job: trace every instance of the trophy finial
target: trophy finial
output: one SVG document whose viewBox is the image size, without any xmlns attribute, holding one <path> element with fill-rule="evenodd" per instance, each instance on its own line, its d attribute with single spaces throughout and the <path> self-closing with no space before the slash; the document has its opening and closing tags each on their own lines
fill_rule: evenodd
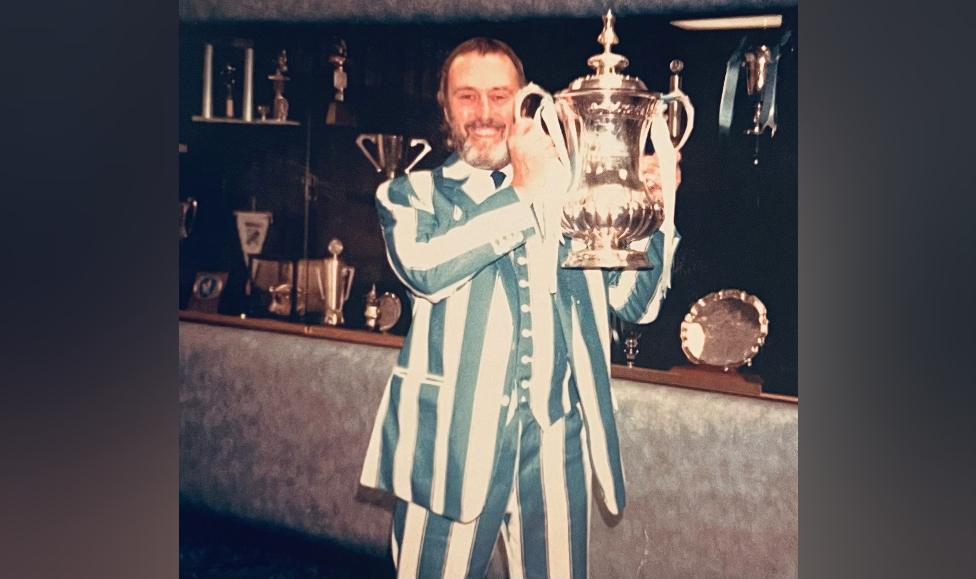
<svg viewBox="0 0 976 579">
<path fill-rule="evenodd" d="M 332 256 L 337 258 L 342 252 L 344 248 L 343 244 L 338 238 L 334 238 L 329 242 L 328 246 L 328 250 L 332 255 Z"/>
<path fill-rule="evenodd" d="M 599 43 L 603 45 L 603 52 L 588 59 L 587 64 L 594 69 L 597 75 L 610 74 L 619 74 L 619 70 L 626 68 L 629 64 L 628 58 L 612 52 L 611 47 L 619 43 L 619 38 L 614 29 L 615 18 L 613 15 L 612 10 L 608 9 L 605 15 L 603 15 L 603 28 L 597 39 Z"/>
<path fill-rule="evenodd" d="M 603 17 L 604 27 L 597 39 L 604 47 L 604 53 L 610 53 L 612 46 L 617 44 L 619 40 L 613 28 L 615 19 L 611 9 L 608 9 L 606 13 Z"/>
</svg>

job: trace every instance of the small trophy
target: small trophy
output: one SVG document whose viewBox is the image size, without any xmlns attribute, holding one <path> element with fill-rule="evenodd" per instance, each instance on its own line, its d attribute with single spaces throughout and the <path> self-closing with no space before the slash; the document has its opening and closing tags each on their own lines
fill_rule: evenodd
<svg viewBox="0 0 976 579">
<path fill-rule="evenodd" d="M 745 130 L 743 134 L 752 135 L 761 135 L 765 128 L 762 124 L 763 101 L 762 96 L 766 85 L 769 68 L 774 57 L 768 45 L 763 44 L 748 51 L 743 55 L 744 65 L 747 71 L 746 84 L 746 91 L 748 96 L 752 97 L 754 110 L 753 115 L 753 126 Z M 771 127 L 771 132 L 775 134 L 775 123 Z"/>
<path fill-rule="evenodd" d="M 388 180 L 394 178 L 400 169 L 401 162 L 406 156 L 407 150 L 418 145 L 422 146 L 420 153 L 403 169 L 403 173 L 409 173 L 415 165 L 431 151 L 431 146 L 424 138 L 414 138 L 409 141 L 409 147 L 405 147 L 405 136 L 389 134 L 360 134 L 356 140 L 356 144 L 362 152 L 379 173 L 383 173 Z M 377 154 L 375 158 L 364 145 L 364 141 L 372 143 L 376 150 Z"/>
<path fill-rule="evenodd" d="M 631 329 L 625 338 L 623 344 L 623 352 L 627 361 L 627 366 L 632 368 L 639 352 L 639 345 L 640 335 L 636 330 Z"/>
<path fill-rule="evenodd" d="M 344 324 L 342 309 L 349 297 L 355 272 L 355 268 L 342 261 L 339 256 L 343 250 L 343 243 L 338 239 L 332 239 L 327 247 L 331 257 L 323 259 L 324 265 L 322 275 L 322 284 L 324 289 L 326 302 L 323 322 L 328 325 L 336 326 Z"/>
<path fill-rule="evenodd" d="M 370 291 L 366 296 L 364 315 L 367 329 L 385 332 L 392 328 L 400 318 L 402 311 L 400 300 L 393 293 L 385 292 L 381 295 L 377 296 L 374 283 Z"/>
<path fill-rule="evenodd" d="M 791 31 L 787 30 L 780 38 L 778 42 L 747 45 L 748 37 L 743 37 L 736 49 L 728 59 L 719 112 L 719 129 L 721 134 L 728 134 L 732 124 L 734 104 L 740 69 L 746 69 L 746 92 L 752 104 L 752 126 L 745 130 L 744 134 L 755 137 L 753 165 L 759 165 L 759 148 L 760 138 L 768 126 L 770 130 L 770 138 L 774 137 L 777 129 L 775 103 L 777 70 L 779 58 L 791 35 Z"/>
<path fill-rule="evenodd" d="M 179 201 L 180 208 L 179 213 L 179 240 L 187 239 L 192 229 L 196 216 L 198 204 L 196 200 L 192 197 L 188 197 L 185 201 Z"/>
<path fill-rule="evenodd" d="M 284 74 L 288 71 L 287 64 L 287 57 L 286 50 L 281 50 L 276 60 L 276 72 L 267 77 L 273 82 L 274 90 L 274 96 L 272 110 L 272 118 L 279 123 L 287 120 L 289 103 L 284 96 L 284 83 L 291 79 Z"/>
<path fill-rule="evenodd" d="M 369 293 L 366 295 L 365 300 L 364 316 L 367 329 L 372 330 L 376 329 L 379 315 L 378 301 L 377 297 L 375 284 L 373 284 Z"/>
<path fill-rule="evenodd" d="M 246 295 L 251 296 L 253 291 L 254 297 L 251 306 L 252 311 L 266 309 L 268 313 L 280 316 L 290 316 L 292 309 L 292 299 L 293 277 L 295 268 L 292 260 L 282 260 L 268 259 L 251 256 L 249 270 L 250 274 L 245 290 Z M 298 291 L 300 299 L 302 294 Z"/>
<path fill-rule="evenodd" d="M 353 126 L 357 123 L 355 117 L 344 99 L 344 91 L 348 85 L 347 75 L 343 67 L 347 59 L 347 48 L 344 40 L 339 39 L 334 48 L 335 53 L 329 56 L 329 62 L 334 66 L 333 75 L 333 82 L 334 96 L 328 107 L 326 114 L 326 125 L 341 126 Z"/>
<path fill-rule="evenodd" d="M 626 360 L 627 367 L 633 368 L 639 352 L 639 343 L 642 336 L 638 325 L 627 321 L 615 314 L 611 314 L 611 338 L 614 344 L 618 345 Z"/>
<path fill-rule="evenodd" d="M 225 117 L 230 118 L 234 118 L 234 103 L 233 92 L 236 82 L 236 67 L 230 63 L 226 63 L 221 71 L 220 76 L 225 89 Z"/>
</svg>

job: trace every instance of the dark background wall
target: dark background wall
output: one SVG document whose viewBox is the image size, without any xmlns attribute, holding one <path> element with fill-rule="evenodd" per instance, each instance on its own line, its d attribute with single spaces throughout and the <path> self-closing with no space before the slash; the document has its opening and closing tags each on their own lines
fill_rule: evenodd
<svg viewBox="0 0 976 579">
<path fill-rule="evenodd" d="M 180 140 L 188 149 L 180 155 L 180 198 L 195 197 L 201 206 L 191 236 L 181 244 L 179 301 L 184 307 L 196 271 L 228 271 L 230 275 L 220 311 L 233 315 L 248 309 L 242 295 L 246 273 L 232 212 L 249 208 L 253 196 L 258 209 L 275 212 L 264 254 L 285 259 L 300 259 L 303 249 L 305 159 L 314 178 L 309 213 L 309 257 L 324 257 L 329 239 L 339 237 L 345 245 L 344 258 L 357 268 L 352 297 L 345 309 L 347 327 L 361 327 L 363 297 L 371 285 L 399 294 L 406 307 L 407 295 L 387 265 L 372 196 L 381 178 L 354 145 L 356 135 L 366 132 L 396 133 L 426 138 L 435 148 L 417 167 L 433 168 L 447 156 L 440 134 L 440 114 L 434 99 L 441 60 L 456 44 L 474 35 L 494 36 L 511 44 L 523 60 L 528 78 L 554 92 L 590 70 L 584 61 L 597 51 L 601 21 L 593 18 L 545 18 L 503 22 L 471 21 L 447 23 L 181 23 Z M 683 238 L 674 266 L 673 286 L 658 320 L 643 329 L 638 365 L 661 369 L 688 363 L 680 349 L 679 324 L 696 299 L 721 288 L 738 288 L 760 297 L 769 311 L 770 335 L 749 371 L 761 374 L 767 391 L 796 394 L 797 372 L 797 10 L 785 9 L 782 30 L 689 32 L 674 28 L 664 16 L 619 17 L 616 28 L 622 42 L 615 49 L 632 61 L 626 73 L 640 77 L 653 90 L 666 90 L 670 59 L 684 60 L 683 87 L 696 106 L 696 128 L 682 152 L 682 184 L 678 192 L 676 223 Z M 191 122 L 191 116 L 199 113 L 204 41 L 215 43 L 214 70 L 229 62 L 242 69 L 243 51 L 230 45 L 237 37 L 252 40 L 255 50 L 254 104 L 270 104 L 274 58 L 281 48 L 288 51 L 290 117 L 302 126 L 229 125 Z M 755 139 L 741 134 L 751 117 L 741 81 L 736 99 L 736 114 L 730 136 L 719 136 L 717 117 L 726 61 L 744 35 L 752 42 L 777 40 L 786 28 L 793 34 L 779 66 L 777 103 L 779 128 L 774 138 L 762 136 L 759 166 L 751 164 Z M 347 102 L 359 119 L 356 128 L 326 126 L 325 113 L 333 94 L 328 57 L 337 38 L 345 39 L 349 49 Z M 214 114 L 222 114 L 222 86 L 214 80 Z M 392 331 L 403 334 L 409 323 L 409 311 Z"/>
</svg>

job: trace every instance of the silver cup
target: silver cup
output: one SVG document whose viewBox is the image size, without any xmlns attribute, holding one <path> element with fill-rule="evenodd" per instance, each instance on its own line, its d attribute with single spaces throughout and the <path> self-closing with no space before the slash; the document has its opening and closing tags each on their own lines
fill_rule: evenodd
<svg viewBox="0 0 976 579">
<path fill-rule="evenodd" d="M 389 180 L 397 175 L 409 149 L 419 145 L 422 147 L 420 153 L 403 169 L 403 173 L 409 173 L 416 164 L 431 151 L 431 146 L 424 138 L 412 138 L 409 142 L 409 147 L 405 147 L 405 137 L 401 135 L 385 134 L 362 134 L 357 137 L 356 144 L 379 173 L 383 173 Z M 376 157 L 364 146 L 364 142 L 371 142 L 376 150 Z"/>
<path fill-rule="evenodd" d="M 532 117 L 548 129 L 561 162 L 568 174 L 569 185 L 562 208 L 561 223 L 563 234 L 585 245 L 569 253 L 561 266 L 578 268 L 638 269 L 652 267 L 644 252 L 630 249 L 631 243 L 649 236 L 666 225 L 665 231 L 673 231 L 673 186 L 664 191 L 643 181 L 640 162 L 649 140 L 659 154 L 669 149 L 669 159 L 688 141 L 694 122 L 694 110 L 687 95 L 677 88 L 666 94 L 651 91 L 637 78 L 619 73 L 630 63 L 624 56 L 611 52 L 611 46 L 617 43 L 612 12 L 608 11 L 604 18 L 604 28 L 598 39 L 603 45 L 603 52 L 590 58 L 587 63 L 595 72 L 572 82 L 569 87 L 552 95 L 531 83 L 519 90 L 514 99 L 516 118 L 524 117 L 523 104 L 529 95 L 541 97 L 541 103 Z M 682 107 L 685 119 L 682 135 L 669 135 L 664 114 L 673 103 Z"/>
</svg>

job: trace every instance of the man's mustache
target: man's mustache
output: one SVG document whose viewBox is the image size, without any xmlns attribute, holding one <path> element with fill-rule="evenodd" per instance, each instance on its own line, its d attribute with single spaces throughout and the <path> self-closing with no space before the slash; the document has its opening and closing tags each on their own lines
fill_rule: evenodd
<svg viewBox="0 0 976 579">
<path fill-rule="evenodd" d="M 505 128 L 505 124 L 500 121 L 474 121 L 464 125 L 466 132 L 479 129 L 491 129 L 502 130 Z"/>
</svg>

